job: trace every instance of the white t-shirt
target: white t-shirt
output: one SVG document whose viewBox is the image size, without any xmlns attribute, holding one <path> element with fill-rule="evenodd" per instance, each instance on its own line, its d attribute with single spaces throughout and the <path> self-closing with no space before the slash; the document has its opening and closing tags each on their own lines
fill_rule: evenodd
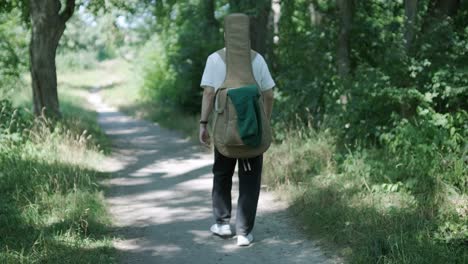
<svg viewBox="0 0 468 264">
<path fill-rule="evenodd" d="M 215 52 L 208 57 L 202 78 L 200 87 L 204 88 L 207 86 L 215 88 L 215 91 L 222 85 L 225 79 L 226 75 L 226 66 L 219 54 Z M 260 87 L 261 90 L 264 91 L 271 89 L 276 85 L 272 78 L 267 65 L 264 59 L 261 55 L 257 53 L 257 55 L 253 61 L 252 60 L 252 65 L 254 77 Z"/>
</svg>

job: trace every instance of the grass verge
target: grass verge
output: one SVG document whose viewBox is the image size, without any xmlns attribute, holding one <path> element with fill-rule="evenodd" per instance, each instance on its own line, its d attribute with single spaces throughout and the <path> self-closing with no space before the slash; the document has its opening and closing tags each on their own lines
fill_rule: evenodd
<svg viewBox="0 0 468 264">
<path fill-rule="evenodd" d="M 84 99 L 79 96 L 80 90 L 76 87 L 61 85 L 60 92 L 61 106 L 64 118 L 52 128 L 47 122 L 34 122 L 26 110 L 18 110 L 2 108 L 2 124 L 24 124 L 0 128 L 0 263 L 115 263 L 115 250 L 112 245 L 111 222 L 104 203 L 103 191 L 97 183 L 102 179 L 110 176 L 101 172 L 99 166 L 105 157 L 104 153 L 108 151 L 109 142 L 97 125 L 96 114 L 88 107 Z M 15 100 L 17 105 L 28 105 L 28 92 L 22 92 Z"/>
<path fill-rule="evenodd" d="M 265 170 L 264 176 L 270 187 L 274 186 L 283 197 L 291 202 L 293 212 L 298 215 L 301 223 L 308 231 L 312 238 L 323 237 L 326 245 L 337 250 L 344 259 L 352 263 L 464 263 L 468 260 L 467 239 L 467 220 L 466 193 L 456 193 L 439 190 L 440 195 L 458 197 L 454 199 L 446 199 L 436 205 L 424 203 L 422 197 L 426 197 L 427 193 L 415 193 L 399 184 L 391 184 L 376 181 L 376 168 L 383 166 L 391 159 L 379 150 L 371 150 L 357 149 L 343 155 L 337 153 L 334 137 L 327 132 L 316 132 L 305 129 L 299 133 L 292 133 L 280 144 L 274 145 L 266 155 Z M 386 167 L 383 172 L 390 173 L 391 168 Z"/>
</svg>

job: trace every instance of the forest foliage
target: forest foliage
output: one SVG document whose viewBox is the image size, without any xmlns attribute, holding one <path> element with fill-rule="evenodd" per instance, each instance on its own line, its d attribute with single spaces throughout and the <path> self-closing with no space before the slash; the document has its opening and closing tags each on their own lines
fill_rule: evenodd
<svg viewBox="0 0 468 264">
<path fill-rule="evenodd" d="M 270 1 L 210 1 L 166 2 L 153 6 L 148 15 L 154 17 L 153 34 L 140 53 L 143 77 L 142 96 L 151 102 L 188 113 L 198 113 L 200 105 L 201 91 L 199 85 L 206 58 L 209 54 L 223 46 L 222 21 L 226 14 L 241 10 L 250 15 L 255 24 L 262 19 L 265 3 L 269 7 L 265 27 L 264 53 L 277 84 L 276 93 L 276 110 L 273 119 L 276 139 L 280 141 L 284 139 L 288 130 L 310 124 L 315 129 L 330 129 L 342 145 L 351 148 L 359 146 L 381 147 L 393 155 L 395 164 L 403 164 L 392 182 L 405 182 L 424 181 L 430 173 L 450 171 L 465 159 L 467 146 L 468 73 L 466 63 L 468 59 L 468 4 L 464 1 L 454 4 L 451 12 L 442 10 L 440 1 L 417 1 L 414 25 L 407 25 L 405 3 L 401 1 L 356 1 L 349 7 L 352 18 L 349 28 L 349 73 L 344 76 L 338 69 L 340 43 L 337 36 L 343 28 L 338 1 L 319 1 L 297 0 L 278 3 L 269 6 Z M 444 174 L 444 180 L 464 194 L 467 187 L 466 170 Z M 405 36 L 410 29 L 414 32 L 411 40 Z M 414 188 L 422 185 L 407 183 Z"/>
<path fill-rule="evenodd" d="M 462 205 L 466 199 L 468 183 L 467 161 L 468 101 L 468 24 L 468 3 L 464 1 L 319 1 L 302 0 L 290 1 L 240 1 L 209 1 L 165 2 L 160 6 L 154 6 L 152 15 L 156 22 L 151 36 L 139 56 L 143 74 L 142 98 L 152 104 L 188 114 L 198 114 L 201 100 L 200 80 L 206 57 L 223 46 L 223 17 L 232 12 L 243 11 L 252 17 L 254 31 L 263 30 L 261 42 L 252 34 L 253 49 L 261 50 L 277 83 L 273 125 L 277 144 L 272 153 L 267 171 L 274 184 L 299 186 L 294 192 L 304 194 L 298 200 L 300 204 L 310 196 L 322 202 L 327 197 L 341 197 L 322 203 L 309 202 L 311 216 L 305 220 L 322 231 L 335 223 L 337 232 L 326 232 L 331 236 L 341 236 L 344 244 L 355 248 L 352 259 L 357 262 L 424 263 L 429 257 L 435 262 L 462 262 L 468 253 L 462 249 L 468 240 L 467 209 Z M 400 206 L 411 208 L 409 215 L 405 209 L 389 211 L 387 216 L 357 210 L 364 205 L 351 205 L 356 196 L 366 199 L 385 200 L 384 196 L 401 198 Z M 351 230 L 369 235 L 358 241 L 352 233 L 340 232 L 338 224 L 345 224 Z M 369 226 L 349 226 L 345 219 L 351 216 Z M 407 217 L 407 228 L 399 227 L 400 217 Z M 345 202 L 363 216 L 344 207 Z M 320 221 L 313 212 L 324 213 Z M 346 175 L 346 179 L 329 175 Z M 324 182 L 336 184 L 323 187 Z M 432 248 L 424 254 L 422 248 Z M 303 191 L 304 184 L 310 188 Z"/>
<path fill-rule="evenodd" d="M 462 249 L 468 240 L 466 197 L 468 184 L 467 162 L 468 114 L 468 2 L 463 0 L 335 1 L 316 0 L 272 1 L 268 0 L 176 1 L 115 1 L 106 9 L 103 1 L 93 1 L 79 7 L 73 18 L 69 21 L 58 50 L 58 70 L 92 68 L 98 60 L 123 57 L 133 63 L 137 76 L 141 100 L 165 113 L 175 112 L 196 115 L 200 109 L 202 91 L 199 86 L 207 56 L 223 46 L 223 17 L 232 12 L 246 12 L 252 19 L 252 46 L 265 57 L 277 85 L 273 125 L 276 143 L 271 160 L 282 165 L 281 169 L 270 170 L 273 184 L 303 186 L 305 181 L 309 189 L 298 200 L 307 200 L 307 196 L 317 198 L 306 205 L 329 218 L 310 220 L 323 230 L 334 224 L 345 224 L 346 228 L 367 234 L 364 226 L 355 229 L 344 220 L 346 216 L 361 217 L 344 205 L 356 193 L 361 197 L 401 195 L 409 199 L 418 212 L 410 215 L 393 211 L 386 215 L 380 214 L 369 230 L 379 232 L 374 239 L 354 241 L 352 232 L 337 231 L 337 236 L 348 237 L 352 247 L 369 249 L 353 256 L 355 261 L 381 261 L 391 259 L 396 263 L 424 263 L 424 258 L 418 258 L 418 249 L 427 248 L 441 252 L 436 256 L 439 261 L 462 261 L 468 253 Z M 0 94 L 18 89 L 20 77 L 28 67 L 28 25 L 24 23 L 24 7 L 0 6 Z M 313 189 L 325 183 L 343 184 L 351 179 L 353 189 Z M 414 246 L 414 251 L 400 255 L 398 238 L 407 247 Z M 400 221 L 408 216 L 407 229 L 398 230 Z"/>
</svg>

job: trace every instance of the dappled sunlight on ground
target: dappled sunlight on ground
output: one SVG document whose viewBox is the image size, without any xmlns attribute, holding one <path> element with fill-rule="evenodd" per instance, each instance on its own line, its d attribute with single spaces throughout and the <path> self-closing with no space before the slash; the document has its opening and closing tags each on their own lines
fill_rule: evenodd
<svg viewBox="0 0 468 264">
<path fill-rule="evenodd" d="M 115 244 L 121 255 L 122 263 L 243 263 L 332 263 L 314 243 L 306 239 L 299 229 L 295 228 L 294 217 L 286 211 L 288 205 L 275 199 L 270 193 L 262 192 L 254 231 L 255 243 L 247 248 L 236 247 L 234 238 L 224 239 L 212 235 L 209 228 L 213 221 L 211 203 L 211 194 L 212 178 L 211 171 L 213 156 L 182 137 L 180 133 L 163 129 L 159 125 L 135 119 L 124 115 L 114 109 L 103 104 L 98 93 L 99 89 L 95 89 L 89 99 L 98 108 L 100 124 L 112 139 L 114 147 L 113 163 L 118 164 L 109 166 L 115 176 L 105 182 L 107 200 L 116 225 L 118 239 Z M 235 176 L 233 191 L 233 218 L 231 223 L 235 223 L 237 191 L 237 181 Z"/>
</svg>

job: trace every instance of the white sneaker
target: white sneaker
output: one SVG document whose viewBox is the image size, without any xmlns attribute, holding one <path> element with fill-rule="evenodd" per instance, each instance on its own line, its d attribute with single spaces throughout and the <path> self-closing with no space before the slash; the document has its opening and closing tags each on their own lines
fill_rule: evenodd
<svg viewBox="0 0 468 264">
<path fill-rule="evenodd" d="M 238 235 L 237 238 L 237 245 L 240 246 L 249 246 L 252 242 L 254 239 L 252 234 L 249 234 L 245 236 L 241 235 Z"/>
<path fill-rule="evenodd" d="M 224 237 L 227 236 L 231 236 L 232 234 L 232 232 L 229 224 L 222 224 L 224 225 L 217 224 L 213 224 L 210 229 L 213 234 Z"/>
</svg>

